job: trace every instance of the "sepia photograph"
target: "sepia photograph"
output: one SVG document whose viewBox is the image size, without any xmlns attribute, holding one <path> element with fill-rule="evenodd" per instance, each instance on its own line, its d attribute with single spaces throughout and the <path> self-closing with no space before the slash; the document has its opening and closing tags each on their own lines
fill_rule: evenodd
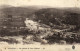
<svg viewBox="0 0 80 51">
<path fill-rule="evenodd" d="M 18 51 L 16 50 L 23 51 L 79 51 L 80 43 L 80 0 L 0 0 L 0 48 L 1 46 L 0 51 L 12 51 L 10 50 Z"/>
</svg>

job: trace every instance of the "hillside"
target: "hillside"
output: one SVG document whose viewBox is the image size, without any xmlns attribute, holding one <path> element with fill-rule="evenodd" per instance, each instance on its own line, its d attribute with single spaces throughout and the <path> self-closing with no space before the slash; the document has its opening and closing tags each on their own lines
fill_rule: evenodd
<svg viewBox="0 0 80 51">
<path fill-rule="evenodd" d="M 22 7 L 6 6 L 4 4 L 4 7 L 0 8 L 0 37 L 1 35 L 0 39 L 1 39 L 0 41 L 5 41 L 9 43 L 26 43 L 26 44 L 28 43 L 39 42 L 43 44 L 48 43 L 59 43 L 63 42 L 61 40 L 65 41 L 67 43 L 71 43 L 75 42 L 80 43 L 79 40 L 80 42 L 80 33 L 79 35 L 80 31 L 79 32 L 80 28 L 80 8 L 54 8 L 48 7 L 50 8 L 46 7 L 32 6 Z M 16 37 L 17 38 L 18 35 L 19 37 L 19 39 L 16 39 L 15 40 L 15 35 Z M 6 35 L 7 39 L 5 37 Z M 13 37 L 13 38 L 10 37 L 14 36 Z M 10 36 L 9 38 L 7 37 Z M 12 41 L 13 40 L 15 41 Z"/>
<path fill-rule="evenodd" d="M 67 25 L 65 24 L 74 25 L 79 25 L 80 26 L 79 22 L 80 20 L 80 9 L 78 8 L 66 8 L 62 9 L 56 8 L 44 8 L 46 9 L 41 9 L 37 11 L 33 14 L 32 15 L 34 16 L 30 16 L 30 17 L 39 22 L 50 26 L 53 27 L 55 25 L 60 25 L 58 26 L 63 25 Z M 70 11 L 69 12 L 69 10 L 70 10 Z M 33 18 L 34 17 L 36 18 Z"/>
</svg>

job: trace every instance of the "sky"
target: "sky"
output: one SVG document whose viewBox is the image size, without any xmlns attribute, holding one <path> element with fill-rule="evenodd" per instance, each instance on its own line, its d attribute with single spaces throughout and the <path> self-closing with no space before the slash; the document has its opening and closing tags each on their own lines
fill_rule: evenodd
<svg viewBox="0 0 80 51">
<path fill-rule="evenodd" d="M 29 6 L 36 5 L 45 6 L 58 7 L 80 7 L 80 0 L 0 0 L 0 5 L 6 5 L 19 6 Z"/>
</svg>

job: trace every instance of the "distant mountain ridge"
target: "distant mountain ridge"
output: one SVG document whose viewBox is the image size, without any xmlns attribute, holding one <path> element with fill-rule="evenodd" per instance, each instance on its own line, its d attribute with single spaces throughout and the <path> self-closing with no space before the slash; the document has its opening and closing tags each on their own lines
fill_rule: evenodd
<svg viewBox="0 0 80 51">
<path fill-rule="evenodd" d="M 76 19 L 77 15 L 79 15 L 78 17 L 80 17 L 80 8 L 75 8 L 75 7 L 69 8 L 69 7 L 65 7 L 65 8 L 52 8 L 52 7 L 49 7 L 49 8 L 48 7 L 42 7 L 41 6 L 39 7 L 39 6 L 27 6 L 27 7 L 24 7 L 24 6 L 22 7 L 7 6 L 5 4 L 2 9 L 0 9 L 0 12 L 2 13 L 0 14 L 0 18 L 3 18 L 3 17 L 5 18 L 5 17 L 7 17 L 7 15 L 12 15 L 14 17 L 14 16 L 21 16 L 22 18 L 32 18 L 32 20 L 36 20 L 43 23 L 44 24 L 50 25 L 51 24 L 53 26 L 52 24 L 57 24 L 57 25 L 60 25 L 60 24 L 65 24 L 65 23 L 67 20 L 65 21 L 65 19 L 66 17 L 70 17 L 72 21 L 74 22 L 72 17 L 74 17 L 74 16 L 71 16 L 71 14 L 74 14 L 75 12 L 76 16 L 75 16 L 75 20 L 76 22 L 79 22 L 80 20 L 78 19 L 78 20 Z M 75 25 L 76 23 L 74 23 Z M 32 16 L 35 15 L 35 16 Z M 1 14 L 3 14 L 1 15 Z M 33 17 L 35 17 L 33 18 Z M 70 16 L 71 16 L 71 17 Z M 34 19 L 35 18 L 35 19 Z"/>
</svg>

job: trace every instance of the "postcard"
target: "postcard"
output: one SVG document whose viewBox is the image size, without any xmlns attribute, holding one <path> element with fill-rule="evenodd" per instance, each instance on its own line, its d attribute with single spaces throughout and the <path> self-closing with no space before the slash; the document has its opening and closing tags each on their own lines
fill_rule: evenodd
<svg viewBox="0 0 80 51">
<path fill-rule="evenodd" d="M 0 0 L 0 51 L 79 51 L 80 47 L 80 0 Z"/>
</svg>

